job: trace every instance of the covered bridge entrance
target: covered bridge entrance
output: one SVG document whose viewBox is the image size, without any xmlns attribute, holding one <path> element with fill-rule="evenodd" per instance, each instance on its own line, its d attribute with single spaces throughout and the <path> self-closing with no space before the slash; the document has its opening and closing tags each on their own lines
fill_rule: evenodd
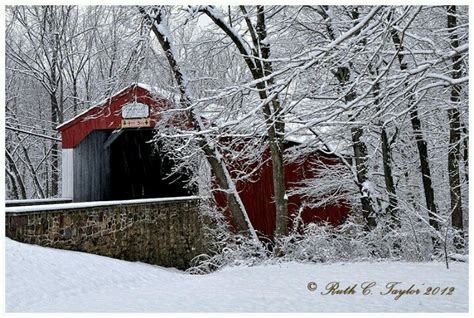
<svg viewBox="0 0 474 318">
<path fill-rule="evenodd" d="M 62 137 L 62 174 L 63 196 L 72 199 L 77 202 L 84 201 L 121 200 L 130 199 L 172 197 L 185 196 L 192 194 L 185 186 L 187 176 L 175 174 L 171 177 L 167 178 L 174 165 L 160 149 L 159 145 L 150 142 L 153 138 L 153 128 L 158 118 L 159 110 L 169 106 L 169 101 L 151 95 L 147 89 L 139 85 L 134 85 L 125 89 L 103 102 L 94 106 L 58 127 Z"/>
</svg>

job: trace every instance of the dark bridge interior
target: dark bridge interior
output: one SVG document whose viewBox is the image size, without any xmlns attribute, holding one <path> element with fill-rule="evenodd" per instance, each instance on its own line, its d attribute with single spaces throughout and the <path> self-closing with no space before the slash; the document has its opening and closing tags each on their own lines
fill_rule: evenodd
<svg viewBox="0 0 474 318">
<path fill-rule="evenodd" d="M 110 144 L 110 199 L 115 200 L 120 200 L 146 198 L 174 197 L 191 195 L 193 191 L 191 191 L 185 187 L 187 176 L 183 175 L 176 175 L 168 176 L 172 170 L 173 162 L 166 157 L 164 153 L 157 149 L 156 144 L 148 142 L 153 138 L 153 131 L 150 129 L 140 129 L 136 130 L 128 130 L 121 132 L 119 136 Z"/>
</svg>

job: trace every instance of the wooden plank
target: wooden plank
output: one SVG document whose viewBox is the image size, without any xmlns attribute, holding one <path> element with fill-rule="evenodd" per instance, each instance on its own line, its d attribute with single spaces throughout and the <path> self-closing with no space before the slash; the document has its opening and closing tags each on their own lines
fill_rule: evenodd
<svg viewBox="0 0 474 318">
<path fill-rule="evenodd" d="M 74 192 L 74 164 L 73 160 L 74 154 L 73 156 L 74 149 L 62 149 L 62 197 L 72 199 Z"/>
<path fill-rule="evenodd" d="M 85 138 L 74 150 L 74 191 L 73 198 L 75 202 L 105 200 L 109 199 L 108 194 L 109 189 L 110 170 L 107 168 L 110 164 L 110 152 L 108 148 L 104 150 L 104 143 L 109 138 L 110 132 L 106 131 L 94 131 Z"/>
</svg>

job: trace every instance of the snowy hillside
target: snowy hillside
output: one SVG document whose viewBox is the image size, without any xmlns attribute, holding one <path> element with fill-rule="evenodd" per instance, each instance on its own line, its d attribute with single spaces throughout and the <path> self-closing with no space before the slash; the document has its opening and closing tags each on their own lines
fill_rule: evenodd
<svg viewBox="0 0 474 318">
<path fill-rule="evenodd" d="M 449 311 L 466 312 L 468 308 L 468 263 L 452 263 L 448 271 L 442 263 L 399 263 L 311 264 L 287 263 L 279 265 L 228 268 L 210 275 L 200 276 L 191 275 L 175 270 L 139 263 L 128 262 L 82 253 L 58 250 L 23 244 L 6 239 L 6 308 L 8 312 L 43 312 L 60 311 L 79 312 L 206 311 L 288 311 L 292 312 L 351 311 L 390 311 L 394 312 L 417 311 Z M 402 282 L 401 287 L 408 288 L 413 284 L 423 292 L 429 287 L 441 287 L 437 295 L 405 295 L 396 300 L 394 295 L 380 295 L 389 281 Z M 357 283 L 354 295 L 320 295 L 327 283 L 338 281 L 344 289 Z M 369 281 L 377 282 L 370 295 L 362 296 L 360 284 Z M 311 292 L 306 288 L 311 281 L 317 282 L 318 290 Z M 455 287 L 451 295 L 440 295 L 444 287 Z"/>
</svg>

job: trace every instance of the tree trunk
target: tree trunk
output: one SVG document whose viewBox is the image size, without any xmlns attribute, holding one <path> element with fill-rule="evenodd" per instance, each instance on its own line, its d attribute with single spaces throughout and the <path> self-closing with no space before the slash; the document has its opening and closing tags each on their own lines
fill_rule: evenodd
<svg viewBox="0 0 474 318">
<path fill-rule="evenodd" d="M 251 234 L 250 230 L 252 227 L 244 210 L 243 204 L 233 184 L 231 184 L 232 180 L 229 180 L 230 177 L 224 162 L 216 157 L 215 150 L 211 148 L 204 138 L 199 138 L 198 143 L 200 147 L 203 151 L 212 170 L 220 189 L 225 193 L 225 197 L 234 222 L 238 231 L 244 234 Z"/>
<path fill-rule="evenodd" d="M 385 188 L 387 192 L 389 200 L 388 206 L 386 211 L 390 215 L 391 219 L 391 223 L 390 225 L 392 229 L 400 226 L 400 220 L 397 212 L 398 206 L 398 201 L 395 186 L 392 169 L 392 150 L 391 145 L 395 137 L 395 134 L 391 141 L 389 140 L 387 130 L 382 121 L 380 122 L 381 128 L 381 136 L 383 171 L 384 173 Z M 380 105 L 379 94 L 380 84 L 376 83 L 373 88 L 376 108 L 377 112 L 380 110 Z M 377 75 L 379 70 L 376 70 L 372 75 Z M 369 64 L 369 70 L 371 67 Z"/>
<path fill-rule="evenodd" d="M 459 164 L 461 156 L 460 149 L 461 126 L 460 119 L 460 114 L 457 107 L 460 101 L 460 97 L 461 85 L 453 85 L 451 89 L 451 107 L 448 112 L 450 131 L 449 136 L 448 167 L 450 191 L 451 215 L 452 226 L 459 231 L 461 238 L 455 240 L 456 249 L 464 248 L 463 239 L 463 219 L 460 176 L 460 171 Z M 448 21 L 447 26 L 450 33 L 451 46 L 454 50 L 459 47 L 459 40 L 455 29 L 457 25 L 456 10 L 456 6 L 448 6 Z M 452 79 L 459 79 L 461 76 L 461 57 L 457 54 L 452 57 L 453 68 L 452 73 Z"/>
<path fill-rule="evenodd" d="M 206 136 L 199 136 L 197 141 L 199 146 L 204 153 L 220 188 L 225 192 L 228 206 L 237 229 L 241 233 L 249 236 L 258 241 L 256 234 L 246 212 L 243 204 L 222 158 L 222 157 Z M 161 8 L 155 12 L 156 16 L 152 18 L 143 8 L 139 8 L 142 15 L 151 23 L 151 27 L 153 32 L 157 38 L 164 52 L 180 91 L 181 97 L 181 102 L 183 109 L 187 109 L 188 115 L 194 128 L 200 131 L 204 128 L 199 115 L 194 113 L 189 96 L 187 92 L 186 84 L 173 52 L 170 40 L 164 32 L 162 28 L 157 27 L 161 25 L 163 18 Z"/>
<path fill-rule="evenodd" d="M 368 153 L 366 143 L 362 140 L 363 132 L 363 128 L 359 126 L 351 128 L 352 147 L 353 147 L 355 165 L 356 169 L 357 183 L 359 190 L 363 218 L 365 223 L 365 229 L 368 231 L 376 227 L 376 219 L 368 186 L 368 174 L 367 167 Z M 347 67 L 339 67 L 335 75 L 343 89 L 347 84 L 350 78 L 350 69 Z M 345 102 L 348 103 L 356 99 L 356 93 L 351 90 L 345 96 Z M 355 119 L 351 117 L 350 120 L 352 121 Z"/>
<path fill-rule="evenodd" d="M 288 205 L 286 193 L 284 161 L 283 157 L 284 145 L 285 122 L 282 113 L 282 107 L 278 95 L 272 99 L 272 105 L 266 105 L 264 110 L 266 115 L 267 127 L 267 131 L 269 138 L 271 155 L 275 205 L 276 209 L 276 221 L 275 236 L 284 236 L 288 234 L 288 224 L 289 220 L 288 211 Z M 270 57 L 270 46 L 266 40 L 267 36 L 264 11 L 264 6 L 257 6 L 257 16 L 256 33 L 258 37 L 258 43 L 263 61 L 263 76 L 268 76 L 273 72 L 272 65 L 268 60 Z M 272 79 L 266 81 L 268 87 L 261 87 L 266 90 L 274 84 Z M 271 94 L 271 90 L 268 92 Z"/>
<path fill-rule="evenodd" d="M 410 113 L 412 126 L 414 135 L 417 145 L 420 161 L 420 170 L 421 170 L 423 186 L 425 194 L 426 205 L 429 212 L 429 223 L 435 230 L 439 230 L 438 215 L 436 207 L 434 200 L 434 191 L 432 186 L 430 166 L 429 165 L 428 153 L 427 144 L 423 137 L 421 123 L 420 119 L 419 119 L 417 107 L 415 105 Z"/>
<path fill-rule="evenodd" d="M 356 185 L 358 186 L 362 210 L 362 214 L 364 221 L 364 228 L 368 231 L 376 227 L 377 223 L 370 194 L 367 188 L 368 177 L 367 164 L 368 158 L 367 145 L 362 141 L 363 132 L 363 128 L 359 126 L 351 128 L 352 147 L 354 154 L 354 159 L 356 171 Z M 335 40 L 336 38 L 335 30 L 330 17 L 327 12 L 329 8 L 326 6 L 321 6 L 320 10 L 317 10 L 320 15 L 325 19 L 326 30 L 331 40 Z M 346 87 L 351 78 L 351 71 L 350 67 L 340 66 L 335 73 L 335 76 L 339 82 L 342 88 Z M 355 92 L 351 89 L 344 97 L 346 103 L 349 103 L 354 100 L 357 96 Z M 355 6 L 351 12 L 351 16 L 354 21 L 359 20 L 359 12 L 357 7 Z M 350 121 L 355 119 L 351 116 Z M 356 36 L 359 32 L 355 32 Z"/>
<path fill-rule="evenodd" d="M 393 228 L 400 225 L 400 221 L 397 214 L 398 202 L 395 186 L 393 178 L 392 165 L 392 151 L 389 139 L 388 138 L 386 128 L 382 126 L 381 136 L 383 165 L 385 185 L 389 198 L 389 203 L 387 208 L 387 212 L 391 217 L 391 227 Z"/>
<path fill-rule="evenodd" d="M 16 199 L 20 199 L 18 189 L 14 175 L 7 169 L 5 171 L 8 177 L 9 182 L 7 182 L 6 183 L 6 187 L 8 190 L 8 183 L 10 184 L 10 191 L 7 190 L 6 193 L 6 199 L 11 198 Z M 10 195 L 8 194 L 9 192 L 10 194 Z"/>
<path fill-rule="evenodd" d="M 469 177 L 468 175 L 469 171 L 468 166 L 469 168 L 468 161 L 468 157 L 469 159 L 468 152 L 469 147 L 468 149 L 469 138 L 467 129 L 465 124 L 462 124 L 462 130 L 464 135 L 463 142 L 463 154 L 464 170 L 466 183 L 470 182 L 469 181 Z"/>
<path fill-rule="evenodd" d="M 421 122 L 418 113 L 418 109 L 412 98 L 409 98 L 410 117 L 412 127 L 414 136 L 417 146 L 419 156 L 423 187 L 425 196 L 426 204 L 428 211 L 429 223 L 434 230 L 438 231 L 439 229 L 438 215 L 435 203 L 433 185 L 432 187 L 431 173 L 429 163 L 427 144 L 423 136 Z M 398 51 L 397 55 L 399 62 L 401 71 L 406 71 L 408 66 L 404 61 L 404 54 L 400 53 L 403 49 L 403 47 L 400 36 L 396 30 L 392 29 L 391 33 L 393 42 L 397 51 Z M 433 236 L 433 241 L 435 248 L 439 248 L 439 240 L 437 236 Z"/>
<path fill-rule="evenodd" d="M 8 163 L 13 171 L 13 177 L 18 185 L 17 190 L 19 200 L 20 199 L 26 199 L 26 190 L 23 181 L 16 165 L 12 157 L 8 151 L 9 150 L 5 150 L 5 156 L 7 160 Z"/>
<path fill-rule="evenodd" d="M 366 144 L 361 140 L 363 133 L 363 129 L 360 127 L 351 128 L 351 133 L 352 137 L 355 165 L 356 166 L 357 180 L 358 185 L 360 194 L 360 199 L 362 208 L 362 212 L 365 223 L 366 230 L 372 230 L 376 225 L 376 220 L 369 191 L 368 192 L 367 185 L 368 178 L 367 173 L 367 160 L 368 156 Z"/>
<path fill-rule="evenodd" d="M 51 184 L 49 196 L 53 197 L 58 195 L 59 185 L 59 146 L 58 142 L 52 141 L 51 162 Z M 55 93 L 50 95 L 51 104 L 51 108 L 52 114 L 51 118 L 53 129 L 55 130 L 58 123 L 59 123 L 58 118 L 58 113 L 59 109 Z"/>
<path fill-rule="evenodd" d="M 274 96 L 270 102 L 262 106 L 269 141 L 272 164 L 272 177 L 274 189 L 274 198 L 276 211 L 276 221 L 275 236 L 288 235 L 288 208 L 286 192 L 284 162 L 283 158 L 284 146 L 285 121 L 282 112 L 282 107 L 278 96 Z M 237 47 L 250 71 L 254 80 L 258 80 L 272 73 L 272 64 L 268 60 L 270 56 L 270 47 L 267 41 L 263 41 L 267 38 L 264 10 L 264 6 L 257 6 L 257 23 L 255 28 L 248 17 L 244 6 L 241 6 L 254 46 L 252 52 L 249 51 L 233 29 L 226 25 L 223 20 L 216 16 L 206 6 L 199 9 L 206 14 L 217 26 L 221 28 Z M 260 99 L 264 102 L 272 93 L 270 88 L 273 84 L 273 79 L 271 78 L 264 82 L 260 82 L 256 85 Z"/>
<path fill-rule="evenodd" d="M 58 32 L 54 25 L 54 15 L 52 11 L 50 11 L 48 23 L 52 38 L 51 43 L 52 56 L 51 60 L 50 79 L 50 85 L 51 89 L 50 93 L 51 115 L 52 128 L 54 132 L 57 125 L 63 121 L 63 117 L 62 110 L 58 102 L 57 97 L 58 80 L 61 74 L 58 74 L 60 40 Z M 48 196 L 53 197 L 57 196 L 59 192 L 59 146 L 57 142 L 53 142 L 51 156 L 51 187 Z M 50 7 L 48 7 L 49 10 L 54 10 Z"/>
<path fill-rule="evenodd" d="M 78 111 L 78 99 L 77 83 L 77 79 L 76 75 L 74 75 L 72 91 L 73 96 L 73 115 L 76 116 Z"/>
</svg>

